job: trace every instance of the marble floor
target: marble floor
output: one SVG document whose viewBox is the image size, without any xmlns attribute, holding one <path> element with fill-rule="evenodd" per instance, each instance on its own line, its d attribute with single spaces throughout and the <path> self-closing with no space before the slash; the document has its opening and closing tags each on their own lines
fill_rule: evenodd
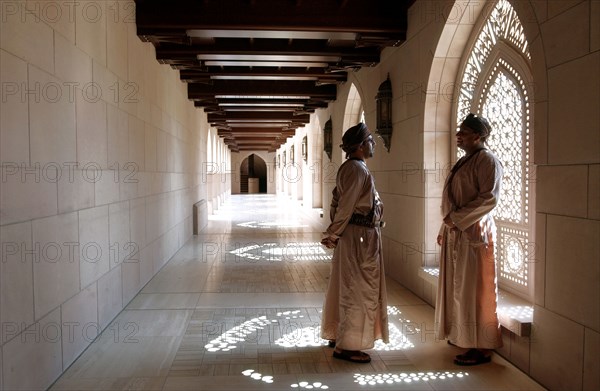
<svg viewBox="0 0 600 391">
<path fill-rule="evenodd" d="M 314 210 L 308 211 L 285 198 L 272 195 L 234 195 L 210 217 L 208 225 L 201 235 L 195 236 L 167 263 L 88 348 L 52 386 L 52 390 L 355 390 L 537 390 L 544 389 L 500 356 L 495 354 L 491 363 L 475 367 L 458 367 L 451 360 L 460 350 L 433 338 L 433 308 L 392 280 L 388 280 L 388 306 L 391 339 L 388 345 L 379 342 L 370 352 L 373 361 L 368 364 L 355 364 L 332 358 L 332 351 L 318 335 L 323 297 L 328 278 L 331 252 L 319 245 L 323 221 Z"/>
</svg>

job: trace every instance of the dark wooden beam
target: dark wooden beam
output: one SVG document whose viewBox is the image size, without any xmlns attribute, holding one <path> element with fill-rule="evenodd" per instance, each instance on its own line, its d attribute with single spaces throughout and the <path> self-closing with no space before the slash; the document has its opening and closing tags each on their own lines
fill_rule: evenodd
<svg viewBox="0 0 600 391">
<path fill-rule="evenodd" d="M 415 1 L 389 0 L 357 0 L 344 2 L 316 0 L 291 1 L 287 0 L 262 0 L 258 1 L 238 0 L 228 0 L 225 7 L 222 0 L 191 1 L 187 0 L 136 0 L 136 24 L 139 29 L 172 29 L 177 28 L 190 29 L 237 30 L 264 30 L 309 31 L 342 32 L 353 32 L 366 34 L 381 33 L 404 36 L 407 28 L 406 10 Z"/>
<path fill-rule="evenodd" d="M 308 96 L 313 98 L 317 98 L 335 100 L 337 89 L 336 85 L 326 85 L 316 86 L 314 82 L 300 81 L 283 81 L 275 83 L 267 81 L 255 81 L 239 80 L 235 81 L 223 80 L 215 80 L 213 85 L 194 83 L 188 83 L 188 97 L 191 99 L 200 99 L 217 95 L 237 95 L 242 97 L 251 95 L 274 96 Z"/>
<path fill-rule="evenodd" d="M 278 138 L 273 136 L 267 137 L 249 137 L 240 135 L 236 135 L 235 139 L 238 144 L 242 143 L 246 143 L 259 142 L 263 144 L 266 142 L 274 142 L 278 140 Z"/>
<path fill-rule="evenodd" d="M 241 148 L 273 151 L 295 134 L 296 129 L 309 122 L 310 116 L 316 109 L 325 108 L 337 97 L 337 84 L 347 81 L 347 72 L 378 64 L 381 48 L 398 45 L 406 40 L 407 10 L 415 0 L 204 0 L 136 0 L 136 29 L 141 40 L 150 42 L 154 45 L 158 62 L 179 70 L 181 80 L 188 84 L 188 98 L 205 111 L 209 122 L 218 132 L 231 151 L 236 152 Z"/>
<path fill-rule="evenodd" d="M 307 114 L 297 115 L 287 112 L 259 112 L 249 111 L 247 112 L 229 112 L 224 115 L 208 113 L 207 118 L 208 122 L 239 121 L 275 122 L 307 123 L 310 122 L 310 116 Z"/>
<path fill-rule="evenodd" d="M 232 126 L 230 130 L 218 130 L 219 134 L 252 134 L 253 136 L 261 133 L 264 134 L 280 134 L 283 132 L 289 132 L 293 134 L 295 131 L 289 131 L 285 130 L 281 127 L 277 128 L 272 128 L 250 127 L 238 127 Z"/>
<path fill-rule="evenodd" d="M 156 56 L 158 60 L 194 60 L 199 55 L 208 55 L 207 61 L 215 60 L 210 55 L 229 56 L 234 62 L 236 58 L 242 59 L 259 55 L 278 56 L 283 61 L 333 62 L 346 61 L 361 63 L 379 63 L 379 48 L 375 47 L 337 47 L 328 45 L 326 40 L 295 40 L 291 41 L 284 39 L 217 39 L 215 44 L 203 44 L 185 45 L 170 43 L 160 44 L 156 49 Z M 295 59 L 295 56 L 301 56 L 306 59 Z"/>
<path fill-rule="evenodd" d="M 221 107 L 218 103 L 233 104 L 238 104 L 242 105 L 247 104 L 262 104 L 266 105 L 289 104 L 299 104 L 304 106 L 296 106 L 300 108 L 310 109 L 327 108 L 329 103 L 325 101 L 303 99 L 305 100 L 291 99 L 244 99 L 246 98 L 237 99 L 233 98 L 229 99 L 212 99 L 208 97 L 200 100 L 195 100 L 194 104 L 197 107 L 202 107 L 209 108 L 212 110 L 221 111 Z"/>
<path fill-rule="evenodd" d="M 235 152 L 246 151 L 261 151 L 274 152 L 275 150 L 269 147 L 260 147 L 262 148 L 255 147 L 251 147 L 243 148 L 239 147 Z"/>
<path fill-rule="evenodd" d="M 180 79 L 186 82 L 207 82 L 212 76 L 219 77 L 225 76 L 232 77 L 247 77 L 252 76 L 256 77 L 291 78 L 305 79 L 310 78 L 323 82 L 343 82 L 347 81 L 347 75 L 345 72 L 337 73 L 326 72 L 325 68 L 274 67 L 216 67 L 213 66 L 200 69 L 200 67 L 193 69 L 182 69 L 180 72 Z"/>
</svg>

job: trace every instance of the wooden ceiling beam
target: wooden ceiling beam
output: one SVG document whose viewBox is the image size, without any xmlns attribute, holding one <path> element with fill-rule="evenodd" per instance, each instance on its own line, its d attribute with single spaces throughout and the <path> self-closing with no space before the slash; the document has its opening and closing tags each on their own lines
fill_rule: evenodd
<svg viewBox="0 0 600 391">
<path fill-rule="evenodd" d="M 347 81 L 347 75 L 345 72 L 339 73 L 326 72 L 325 68 L 271 67 L 216 67 L 212 66 L 195 69 L 184 69 L 180 70 L 180 77 L 182 81 L 189 82 L 201 82 L 205 83 L 212 78 L 221 78 L 225 77 L 234 78 L 246 78 L 250 77 L 259 78 L 270 78 L 280 81 L 288 78 L 300 80 L 304 79 L 322 82 L 333 82 L 337 83 Z"/>
<path fill-rule="evenodd" d="M 239 80 L 235 81 L 223 80 L 216 80 L 210 85 L 206 84 L 192 83 L 188 83 L 188 97 L 191 99 L 200 99 L 208 97 L 229 96 L 239 96 L 242 98 L 249 96 L 281 97 L 290 96 L 307 96 L 311 98 L 317 98 L 335 100 L 337 91 L 336 85 L 325 85 L 317 86 L 314 82 L 300 81 L 283 81 L 275 83 L 267 81 L 257 81 Z"/>
<path fill-rule="evenodd" d="M 294 115 L 293 113 L 285 112 L 262 112 L 248 111 L 246 112 L 227 112 L 225 115 L 209 113 L 207 117 L 208 122 L 238 121 L 274 122 L 291 123 L 307 123 L 311 120 L 309 114 Z"/>
<path fill-rule="evenodd" d="M 270 146 L 267 145 L 263 145 L 259 147 L 240 147 L 234 152 L 245 151 L 261 151 L 274 152 L 278 149 L 275 149 Z"/>
<path fill-rule="evenodd" d="M 158 60 L 167 59 L 183 60 L 194 59 L 209 61 L 228 58 L 232 61 L 257 58 L 255 56 L 272 56 L 280 61 L 311 61 L 328 63 L 342 61 L 352 61 L 366 63 L 375 63 L 379 61 L 380 49 L 376 47 L 367 47 L 357 48 L 353 46 L 347 47 L 329 46 L 325 40 L 295 40 L 291 42 L 284 39 L 258 39 L 254 40 L 244 39 L 221 39 L 213 44 L 200 44 L 186 45 L 170 43 L 160 44 L 156 49 L 156 56 Z"/>
<path fill-rule="evenodd" d="M 278 140 L 280 140 L 276 137 L 249 137 L 237 136 L 236 135 L 235 140 L 238 144 L 247 143 L 253 143 L 258 142 L 262 144 L 266 142 L 274 142 Z"/>
<path fill-rule="evenodd" d="M 238 134 L 238 133 L 243 134 L 250 134 L 255 135 L 260 133 L 267 134 L 280 134 L 283 132 L 289 132 L 293 133 L 294 131 L 290 130 L 290 131 L 286 130 L 284 131 L 282 127 L 276 128 L 269 128 L 253 127 L 243 128 L 231 127 L 231 129 L 229 130 L 218 129 L 219 134 L 229 134 L 233 133 Z"/>
<path fill-rule="evenodd" d="M 297 108 L 307 108 L 309 109 L 328 108 L 328 102 L 314 99 L 310 100 L 306 99 L 305 100 L 287 99 L 239 99 L 212 99 L 208 97 L 200 100 L 196 100 L 194 103 L 196 107 L 203 107 L 218 111 L 222 110 L 220 104 L 231 105 L 254 105 L 258 107 L 257 105 L 263 105 L 267 107 L 271 107 L 279 105 L 295 104 Z"/>
<path fill-rule="evenodd" d="M 337 98 L 337 85 L 347 81 L 347 73 L 379 63 L 381 50 L 388 46 L 397 46 L 406 40 L 408 9 L 416 0 L 394 0 L 390 1 L 352 0 L 325 1 L 321 0 L 169 0 L 135 0 L 136 26 L 139 38 L 154 45 L 157 61 L 179 71 L 181 80 L 187 84 L 188 98 L 205 111 L 209 124 L 215 128 L 231 151 L 250 150 L 263 150 L 274 151 L 310 121 L 310 113 L 325 108 Z"/>
<path fill-rule="evenodd" d="M 139 29 L 173 28 L 224 30 L 266 30 L 304 31 L 323 32 L 344 32 L 368 34 L 381 33 L 390 34 L 405 34 L 407 27 L 407 9 L 415 0 L 378 1 L 375 5 L 372 0 L 336 1 L 311 0 L 293 1 L 271 0 L 252 1 L 244 0 L 228 0 L 226 10 L 222 0 L 191 1 L 187 0 L 171 0 L 167 2 L 160 0 L 136 0 L 136 22 Z"/>
</svg>

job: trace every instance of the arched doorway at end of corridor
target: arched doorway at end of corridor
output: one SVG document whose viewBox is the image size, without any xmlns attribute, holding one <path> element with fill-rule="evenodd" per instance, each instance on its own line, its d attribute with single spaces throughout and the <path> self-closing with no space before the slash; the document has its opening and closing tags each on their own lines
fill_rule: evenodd
<svg viewBox="0 0 600 391">
<path fill-rule="evenodd" d="M 244 159 L 241 164 L 240 171 L 240 193 L 267 193 L 267 167 L 265 162 L 259 155 L 252 154 Z"/>
</svg>

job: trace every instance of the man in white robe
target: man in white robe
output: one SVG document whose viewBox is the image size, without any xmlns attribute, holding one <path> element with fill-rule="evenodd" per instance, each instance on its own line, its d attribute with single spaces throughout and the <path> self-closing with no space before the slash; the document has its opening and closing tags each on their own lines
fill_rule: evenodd
<svg viewBox="0 0 600 391">
<path fill-rule="evenodd" d="M 322 241 L 329 248 L 335 247 L 331 268 L 331 274 L 324 305 L 321 327 L 321 337 L 331 341 L 330 345 L 335 347 L 333 357 L 363 364 L 370 362 L 370 356 L 361 350 L 374 348 L 374 340 L 380 339 L 388 343 L 388 334 L 387 301 L 380 229 L 383 205 L 375 188 L 374 180 L 364 161 L 372 156 L 375 143 L 372 136 L 365 125 L 361 123 L 345 131 L 342 147 L 346 154 L 347 159 L 338 170 L 331 208 L 331 222 Z"/>
<path fill-rule="evenodd" d="M 455 164 L 444 186 L 441 209 L 444 222 L 437 240 L 441 247 L 440 271 L 435 312 L 438 339 L 448 339 L 449 343 L 467 349 L 465 353 L 457 355 L 454 361 L 457 365 L 476 365 L 491 361 L 491 350 L 503 346 L 497 314 L 497 286 L 494 254 L 495 224 L 490 214 L 499 200 L 502 175 L 502 165 L 496 156 L 484 147 L 484 143 L 491 130 L 487 119 L 470 114 L 462 123 L 456 135 L 458 147 L 467 153 Z"/>
</svg>

